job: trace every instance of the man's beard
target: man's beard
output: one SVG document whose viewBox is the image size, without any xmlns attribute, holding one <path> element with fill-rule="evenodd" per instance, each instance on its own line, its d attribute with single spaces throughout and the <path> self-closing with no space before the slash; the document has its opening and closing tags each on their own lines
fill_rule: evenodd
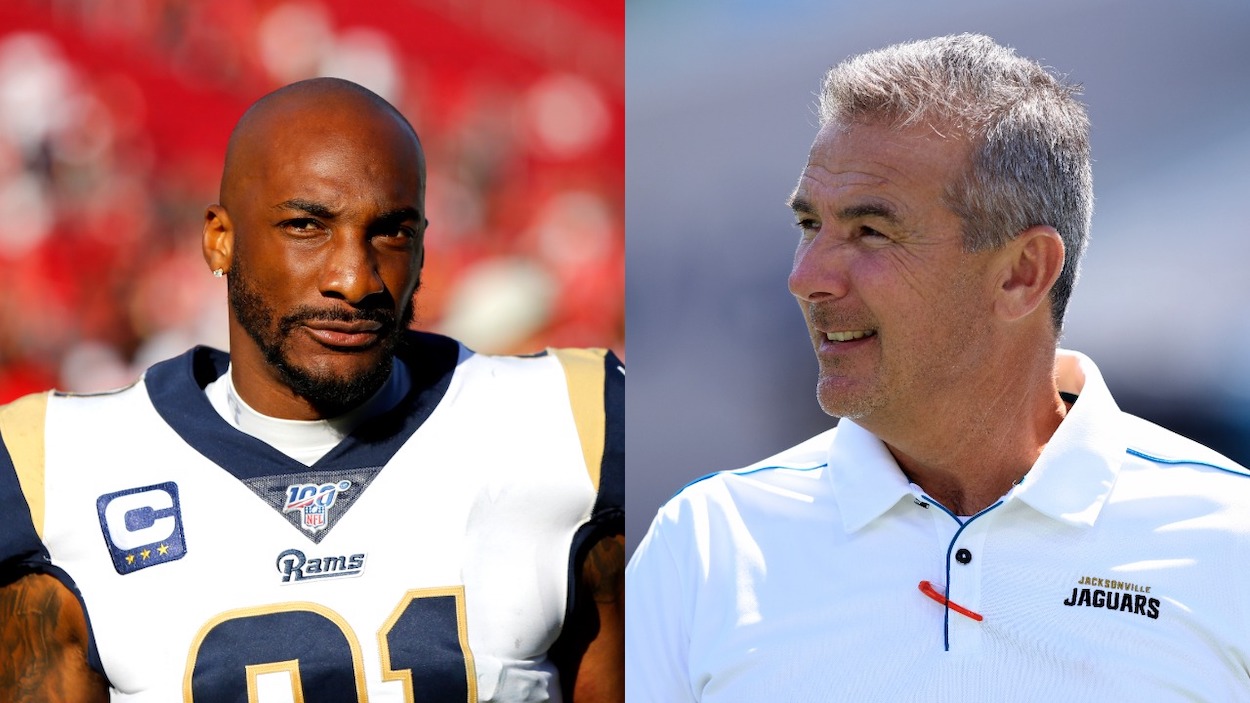
<svg viewBox="0 0 1250 703">
<path fill-rule="evenodd" d="M 414 308 L 411 298 L 404 304 L 401 314 L 397 316 L 391 307 L 362 308 L 349 311 L 336 307 L 322 309 L 311 306 L 299 306 L 279 319 L 248 278 L 246 268 L 236 259 L 232 264 L 228 289 L 229 303 L 238 322 L 260 349 L 266 360 L 295 395 L 304 398 L 324 418 L 336 417 L 361 405 L 380 389 L 391 373 L 395 354 L 405 341 L 404 333 L 414 318 Z M 285 345 L 293 330 L 309 320 L 358 321 L 372 321 L 380 324 L 379 341 L 381 356 L 379 363 L 354 376 L 342 377 L 313 371 L 300 365 L 287 354 Z"/>
</svg>

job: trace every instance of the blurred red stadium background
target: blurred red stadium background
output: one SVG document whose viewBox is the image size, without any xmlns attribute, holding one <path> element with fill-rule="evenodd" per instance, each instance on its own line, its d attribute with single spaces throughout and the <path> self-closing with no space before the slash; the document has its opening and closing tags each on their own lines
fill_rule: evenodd
<svg viewBox="0 0 1250 703">
<path fill-rule="evenodd" d="M 198 251 L 203 208 L 214 201 L 226 140 L 234 121 L 254 99 L 288 82 L 318 75 L 336 75 L 361 82 L 399 107 L 421 135 L 429 163 L 427 256 L 422 288 L 417 297 L 417 326 L 455 335 L 480 352 L 528 352 L 548 346 L 609 346 L 624 355 L 624 0 L 9 0 L 0 7 L 0 266 L 0 402 L 50 387 L 83 393 L 130 383 L 146 366 L 199 342 L 225 347 L 225 284 L 211 277 Z"/>
</svg>

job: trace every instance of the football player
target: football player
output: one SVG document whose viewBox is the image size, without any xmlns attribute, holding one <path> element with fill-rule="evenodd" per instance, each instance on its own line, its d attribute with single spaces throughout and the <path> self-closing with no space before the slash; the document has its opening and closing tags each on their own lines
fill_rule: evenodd
<svg viewBox="0 0 1250 703">
<path fill-rule="evenodd" d="M 230 136 L 219 201 L 205 212 L 202 249 L 210 271 L 227 281 L 230 353 L 200 347 L 152 367 L 132 387 L 90 397 L 45 392 L 0 410 L 0 701 L 374 701 L 619 701 L 623 695 L 623 368 L 605 350 L 554 350 L 528 358 L 478 355 L 450 338 L 408 330 L 424 258 L 426 168 L 422 146 L 410 123 L 382 98 L 346 80 L 314 78 L 273 92 L 248 109 Z"/>
</svg>

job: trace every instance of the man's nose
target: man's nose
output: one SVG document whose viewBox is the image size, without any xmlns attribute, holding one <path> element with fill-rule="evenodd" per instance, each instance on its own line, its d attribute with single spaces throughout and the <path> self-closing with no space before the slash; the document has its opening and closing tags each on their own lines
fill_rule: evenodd
<svg viewBox="0 0 1250 703">
<path fill-rule="evenodd" d="M 363 231 L 337 231 L 321 279 L 321 290 L 323 295 L 340 298 L 353 305 L 359 303 L 369 296 L 384 292 L 386 287 L 378 268 L 378 263 L 367 233 Z"/>
<path fill-rule="evenodd" d="M 788 281 L 790 291 L 799 300 L 813 302 L 832 297 L 836 299 L 846 296 L 850 288 L 849 280 L 850 258 L 853 253 L 848 242 L 827 232 L 819 232 L 809 240 L 800 243 L 796 251 L 793 265 Z"/>
</svg>

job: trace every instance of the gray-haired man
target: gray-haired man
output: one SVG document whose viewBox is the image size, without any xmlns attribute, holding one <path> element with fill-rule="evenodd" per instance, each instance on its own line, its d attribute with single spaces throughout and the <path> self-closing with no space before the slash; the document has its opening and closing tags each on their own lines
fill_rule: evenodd
<svg viewBox="0 0 1250 703">
<path fill-rule="evenodd" d="M 1223 586 L 1236 583 L 1250 545 L 1250 483 L 1243 468 L 1212 451 L 1119 410 L 1092 360 L 1056 347 L 1093 209 L 1087 121 L 1074 88 L 984 36 L 960 35 L 900 45 L 852 58 L 829 72 L 820 96 L 821 127 L 790 203 L 801 234 L 789 283 L 808 325 L 819 364 L 817 395 L 824 411 L 845 419 L 836 428 L 750 467 L 709 477 L 687 487 L 662 509 L 627 571 L 627 696 L 633 701 L 852 700 L 1231 700 L 1250 696 L 1250 620 Z"/>
</svg>

